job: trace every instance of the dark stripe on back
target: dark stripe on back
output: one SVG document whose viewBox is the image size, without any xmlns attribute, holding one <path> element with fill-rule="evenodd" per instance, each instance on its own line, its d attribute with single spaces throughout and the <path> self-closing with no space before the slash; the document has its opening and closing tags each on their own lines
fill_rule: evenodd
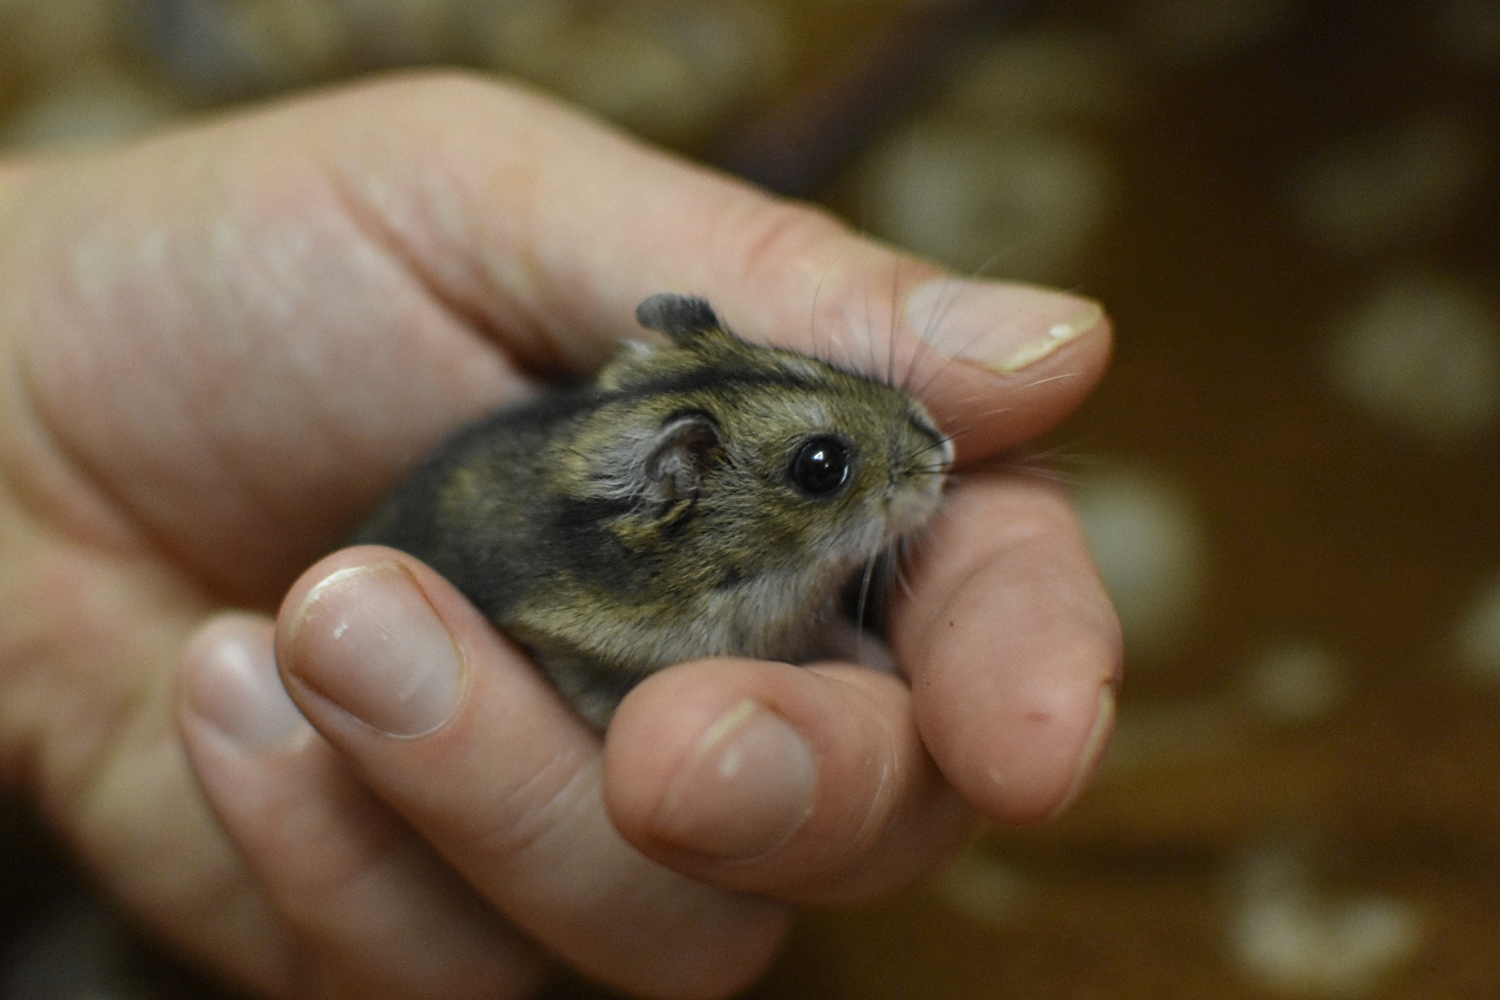
<svg viewBox="0 0 1500 1000">
<path fill-rule="evenodd" d="M 744 373 L 716 367 L 710 367 L 630 384 L 629 387 L 606 394 L 605 399 L 612 402 L 618 399 L 630 399 L 645 395 L 664 395 L 683 394 L 710 389 L 716 390 L 761 387 L 790 387 L 810 391 L 826 388 L 826 383 L 784 373 Z"/>
</svg>

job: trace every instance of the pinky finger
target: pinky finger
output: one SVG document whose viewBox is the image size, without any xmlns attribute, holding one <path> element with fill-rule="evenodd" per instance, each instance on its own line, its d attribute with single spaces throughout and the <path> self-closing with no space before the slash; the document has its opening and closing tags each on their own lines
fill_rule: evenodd
<svg viewBox="0 0 1500 1000">
<path fill-rule="evenodd" d="M 303 719 L 282 688 L 273 654 L 274 623 L 258 616 L 226 614 L 201 629 L 187 647 L 181 676 L 179 722 L 192 766 L 218 817 L 285 925 L 286 953 L 273 966 L 237 970 L 243 978 L 285 997 L 524 997 L 537 991 L 547 970 L 545 960 L 474 893 L 400 820 L 354 778 L 335 751 Z"/>
</svg>

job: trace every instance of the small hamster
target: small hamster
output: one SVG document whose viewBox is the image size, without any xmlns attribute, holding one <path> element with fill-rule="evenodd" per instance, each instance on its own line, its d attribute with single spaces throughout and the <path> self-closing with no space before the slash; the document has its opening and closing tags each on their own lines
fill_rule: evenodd
<svg viewBox="0 0 1500 1000">
<path fill-rule="evenodd" d="M 840 616 L 840 595 L 859 573 L 935 512 L 954 450 L 921 403 L 889 385 L 785 349 L 752 345 L 731 332 L 702 298 L 660 293 L 639 304 L 638 323 L 666 336 L 662 343 L 629 342 L 591 381 L 488 416 L 452 435 L 395 490 L 356 533 L 353 542 L 385 544 L 416 555 L 453 583 L 503 631 L 523 645 L 581 716 L 602 729 L 627 691 L 651 672 L 688 659 L 723 655 L 801 662 L 836 653 L 851 627 Z"/>
</svg>

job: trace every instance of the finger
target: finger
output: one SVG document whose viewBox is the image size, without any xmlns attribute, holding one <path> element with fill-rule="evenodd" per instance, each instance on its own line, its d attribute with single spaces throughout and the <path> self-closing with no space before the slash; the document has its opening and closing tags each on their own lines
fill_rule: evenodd
<svg viewBox="0 0 1500 1000">
<path fill-rule="evenodd" d="M 651 676 L 625 699 L 612 723 L 606 744 L 605 787 L 612 817 L 623 834 L 646 853 L 682 872 L 712 883 L 796 901 L 824 903 L 865 898 L 912 883 L 950 855 L 971 829 L 973 815 L 930 760 L 912 719 L 910 691 L 894 676 L 853 666 L 827 665 L 809 668 L 757 661 L 721 660 L 682 665 Z"/>
<path fill-rule="evenodd" d="M 1099 379 L 1109 354 L 1109 325 L 1096 302 L 1021 285 L 953 280 L 935 267 L 855 234 L 827 215 L 645 147 L 539 97 L 463 77 L 435 77 L 353 92 L 309 112 L 330 119 L 324 137 L 330 163 L 353 202 L 372 217 L 449 300 L 504 334 L 507 346 L 543 366 L 587 367 L 602 358 L 621 336 L 639 335 L 632 319 L 636 305 L 650 293 L 672 291 L 706 295 L 735 330 L 751 339 L 779 343 L 833 358 L 918 390 L 944 426 L 959 429 L 961 454 L 980 457 L 1018 444 L 1049 428 L 1079 404 Z M 407 133 L 370 127 L 375 114 L 425 126 L 435 143 L 411 143 Z M 369 181 L 372 161 L 384 176 L 378 187 Z"/>
<path fill-rule="evenodd" d="M 1065 497 L 1057 488 L 1010 472 L 968 474 L 950 496 L 908 571 L 909 588 L 892 604 L 892 646 L 912 681 L 915 722 L 944 775 L 985 815 L 1003 822 L 1029 822 L 1055 815 L 1075 797 L 1097 764 L 1114 726 L 1114 688 L 1119 681 L 1122 656 L 1118 622 Z"/>
<path fill-rule="evenodd" d="M 180 684 L 179 721 L 192 765 L 214 808 L 281 920 L 289 948 L 254 977 L 282 997 L 522 997 L 537 989 L 546 963 L 469 890 L 398 818 L 354 780 L 346 765 L 301 716 L 282 688 L 273 653 L 274 623 L 258 616 L 230 615 L 215 619 L 198 632 L 186 650 Z"/>
<path fill-rule="evenodd" d="M 600 783 L 600 749 L 597 736 L 566 708 L 533 667 L 447 583 L 412 557 L 375 546 L 337 552 L 310 570 L 290 591 L 279 622 L 278 656 L 288 687 L 301 710 L 383 800 L 405 817 L 467 880 L 525 931 L 587 974 L 627 990 L 668 997 L 718 997 L 741 987 L 771 959 L 785 930 L 785 909 L 769 901 L 709 888 L 648 860 L 621 838 L 605 812 Z"/>
</svg>

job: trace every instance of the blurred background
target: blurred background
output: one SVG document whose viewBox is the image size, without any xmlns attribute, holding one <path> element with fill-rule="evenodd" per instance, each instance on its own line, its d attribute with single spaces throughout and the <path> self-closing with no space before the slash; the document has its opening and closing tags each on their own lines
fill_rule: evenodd
<svg viewBox="0 0 1500 1000">
<path fill-rule="evenodd" d="M 861 227 L 963 271 L 1057 284 L 1104 300 L 1119 326 L 1118 363 L 1096 399 L 1040 447 L 1048 468 L 1071 484 L 1126 626 L 1129 659 L 1118 736 L 1095 785 L 1068 817 L 1039 830 L 986 829 L 945 873 L 890 902 L 809 913 L 755 998 L 1467 998 L 1500 995 L 1500 0 L 992 0 L 36 0 L 0 0 L 0 147 L 11 153 L 112 143 L 221 106 L 397 66 L 451 63 L 524 78 L 679 150 L 831 206 Z M 86 887 L 20 804 L 0 801 L 0 999 L 220 996 L 139 939 Z M 568 983 L 556 995 L 595 995 Z"/>
</svg>

